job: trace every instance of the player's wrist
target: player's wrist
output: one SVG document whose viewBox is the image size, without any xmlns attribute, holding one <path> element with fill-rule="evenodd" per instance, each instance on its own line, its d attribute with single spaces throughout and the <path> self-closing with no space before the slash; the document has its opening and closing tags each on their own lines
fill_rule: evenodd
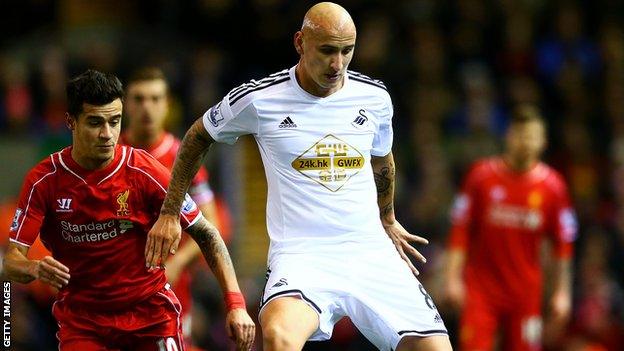
<svg viewBox="0 0 624 351">
<path fill-rule="evenodd" d="M 234 309 L 245 309 L 246 311 L 246 305 L 244 297 L 242 293 L 240 292 L 227 292 L 224 294 L 224 298 L 226 307 L 226 311 L 230 311 Z"/>
</svg>

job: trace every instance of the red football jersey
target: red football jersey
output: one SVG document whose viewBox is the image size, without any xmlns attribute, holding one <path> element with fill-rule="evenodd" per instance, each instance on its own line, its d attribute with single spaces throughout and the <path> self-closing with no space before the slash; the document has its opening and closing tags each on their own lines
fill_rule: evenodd
<svg viewBox="0 0 624 351">
<path fill-rule="evenodd" d="M 159 291 L 167 283 L 163 270 L 148 271 L 145 266 L 144 249 L 148 232 L 158 217 L 170 176 L 168 170 L 145 151 L 117 145 L 114 160 L 105 168 L 93 171 L 82 168 L 71 158 L 71 147 L 66 148 L 42 161 L 28 173 L 20 195 L 15 217 L 10 230 L 10 240 L 30 247 L 39 233 L 43 243 L 52 253 L 53 257 L 69 268 L 71 277 L 68 285 L 59 292 L 58 298 L 69 304 L 79 304 L 84 308 L 99 310 L 112 310 L 125 308 Z M 181 212 L 181 225 L 186 229 L 201 217 L 200 210 L 188 195 Z"/>
<path fill-rule="evenodd" d="M 565 182 L 557 172 L 543 163 L 539 163 L 529 171 L 522 173 L 513 172 L 500 156 L 476 162 L 467 176 L 460 193 L 456 198 L 452 213 L 452 227 L 449 242 L 451 248 L 458 248 L 466 251 L 466 263 L 464 275 L 468 289 L 475 289 L 502 303 L 514 303 L 521 297 L 533 296 L 539 298 L 542 290 L 542 272 L 539 251 L 542 240 L 546 237 L 551 239 L 555 253 L 559 258 L 572 256 L 572 245 L 577 233 L 576 217 L 571 206 Z"/>
<path fill-rule="evenodd" d="M 180 140 L 170 133 L 165 132 L 155 144 L 145 149 L 147 151 L 163 165 L 170 170 L 172 170 L 177 153 L 180 147 Z M 193 179 L 188 191 L 189 195 L 192 197 L 196 204 L 200 206 L 213 200 L 214 195 L 208 184 L 208 178 L 209 174 L 204 166 L 202 165 Z M 123 134 L 120 138 L 119 142 L 128 145 L 132 144 L 128 142 L 127 135 Z"/>
</svg>

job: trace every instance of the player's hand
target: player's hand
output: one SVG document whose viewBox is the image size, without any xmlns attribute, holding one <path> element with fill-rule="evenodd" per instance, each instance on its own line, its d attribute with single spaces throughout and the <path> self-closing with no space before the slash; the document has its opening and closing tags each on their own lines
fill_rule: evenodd
<svg viewBox="0 0 624 351">
<path fill-rule="evenodd" d="M 170 215 L 160 215 L 148 233 L 145 250 L 146 267 L 151 268 L 155 268 L 160 264 L 165 262 L 169 254 L 174 254 L 178 247 L 179 242 L 181 238 L 181 228 L 179 222 L 179 217 Z"/>
<path fill-rule="evenodd" d="M 226 330 L 229 336 L 236 344 L 236 351 L 248 351 L 252 348 L 255 336 L 255 325 L 251 318 L 247 313 L 245 309 L 240 308 L 236 308 L 228 311 L 226 318 Z"/>
<path fill-rule="evenodd" d="M 547 345 L 555 345 L 564 331 L 571 315 L 571 298 L 570 294 L 563 291 L 555 291 L 552 295 L 549 302 L 548 311 L 544 325 L 544 343 Z"/>
<path fill-rule="evenodd" d="M 41 260 L 34 260 L 34 270 L 33 274 L 35 278 L 41 280 L 41 281 L 58 289 L 61 289 L 68 284 L 70 279 L 69 268 L 64 265 L 50 256 L 46 256 Z"/>
<path fill-rule="evenodd" d="M 571 298 L 570 294 L 563 291 L 556 292 L 553 293 L 553 294 L 550 300 L 549 313 L 548 315 L 549 323 L 559 327 L 564 327 L 568 321 L 570 317 L 571 311 Z"/>
<path fill-rule="evenodd" d="M 444 286 L 443 301 L 456 311 L 461 311 L 463 308 L 466 294 L 464 280 L 460 277 L 455 278 L 450 278 L 445 281 Z"/>
<path fill-rule="evenodd" d="M 408 255 L 408 254 L 414 257 L 420 262 L 425 263 L 426 259 L 423 255 L 410 244 L 411 242 L 421 244 L 429 244 L 428 240 L 422 237 L 408 233 L 398 221 L 394 221 L 393 223 L 388 225 L 384 224 L 384 228 L 388 236 L 389 236 L 403 260 L 407 263 L 409 267 L 416 276 L 420 273 L 412 263 Z"/>
</svg>

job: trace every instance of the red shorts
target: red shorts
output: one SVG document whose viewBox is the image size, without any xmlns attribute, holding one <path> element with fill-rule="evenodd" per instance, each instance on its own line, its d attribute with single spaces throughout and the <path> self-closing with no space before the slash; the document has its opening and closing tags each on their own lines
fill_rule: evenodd
<svg viewBox="0 0 624 351">
<path fill-rule="evenodd" d="M 525 299 L 510 306 L 496 306 L 494 301 L 490 301 L 479 293 L 473 291 L 468 293 L 460 323 L 460 350 L 467 351 L 488 351 L 493 349 L 496 334 L 500 335 L 501 349 L 508 351 L 540 351 L 542 347 L 541 340 L 542 326 L 540 304 L 539 298 L 532 302 Z"/>
<path fill-rule="evenodd" d="M 185 350 L 180 319 L 181 307 L 177 298 L 167 283 L 159 292 L 127 309 L 109 312 L 99 312 L 72 307 L 71 309 L 61 301 L 57 301 L 52 308 L 52 312 L 59 325 L 59 331 L 56 336 L 59 341 L 59 351 L 119 351 L 123 350 L 152 351 L 181 351 Z"/>
</svg>

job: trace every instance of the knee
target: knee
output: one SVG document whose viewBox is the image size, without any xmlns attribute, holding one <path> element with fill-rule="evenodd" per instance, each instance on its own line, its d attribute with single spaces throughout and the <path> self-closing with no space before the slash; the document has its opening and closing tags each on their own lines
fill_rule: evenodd
<svg viewBox="0 0 624 351">
<path fill-rule="evenodd" d="M 265 351 L 293 351 L 298 350 L 299 343 L 287 329 L 283 327 L 276 324 L 270 324 L 266 326 L 263 326 L 262 331 L 263 343 L 263 347 Z"/>
</svg>

